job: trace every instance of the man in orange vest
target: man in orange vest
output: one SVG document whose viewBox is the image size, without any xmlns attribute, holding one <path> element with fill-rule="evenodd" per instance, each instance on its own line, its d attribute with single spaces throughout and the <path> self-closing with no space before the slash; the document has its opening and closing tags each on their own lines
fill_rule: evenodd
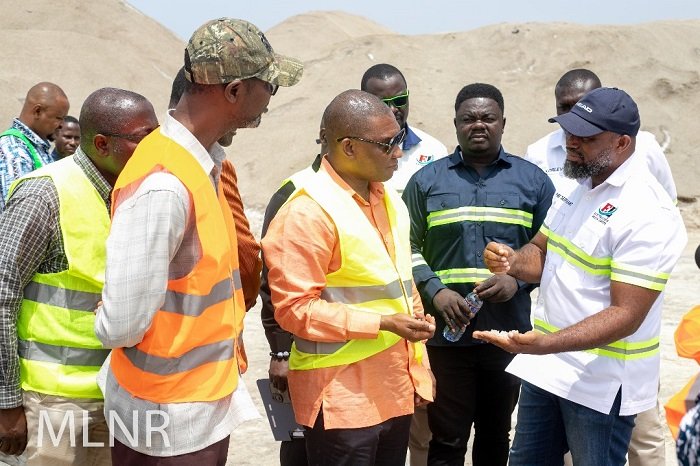
<svg viewBox="0 0 700 466">
<path fill-rule="evenodd" d="M 241 410 L 250 399 L 237 374 L 244 370 L 240 343 L 245 309 L 238 262 L 235 226 L 220 181 L 221 164 L 225 154 L 216 141 L 234 129 L 256 125 L 279 86 L 292 86 L 300 80 L 303 68 L 299 61 L 276 54 L 262 32 L 252 24 L 242 20 L 223 18 L 207 22 L 194 33 L 186 48 L 184 63 L 187 87 L 176 108 L 164 118 L 162 126 L 141 142 L 116 184 L 113 199 L 113 223 L 107 245 L 108 256 L 103 305 L 97 312 L 95 332 L 106 347 L 114 348 L 106 372 L 105 411 L 112 424 L 114 465 L 222 465 L 226 462 L 230 432 L 241 420 Z"/>
</svg>

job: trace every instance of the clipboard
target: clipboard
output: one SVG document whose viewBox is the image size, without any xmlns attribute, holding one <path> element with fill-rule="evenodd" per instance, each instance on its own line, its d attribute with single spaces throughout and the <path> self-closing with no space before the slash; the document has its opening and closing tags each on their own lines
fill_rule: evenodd
<svg viewBox="0 0 700 466">
<path fill-rule="evenodd" d="M 270 382 L 268 378 L 260 378 L 256 382 L 275 441 L 289 441 L 304 437 L 304 428 L 296 422 L 291 402 L 283 400 L 282 396 L 278 393 L 273 394 L 271 390 Z"/>
</svg>

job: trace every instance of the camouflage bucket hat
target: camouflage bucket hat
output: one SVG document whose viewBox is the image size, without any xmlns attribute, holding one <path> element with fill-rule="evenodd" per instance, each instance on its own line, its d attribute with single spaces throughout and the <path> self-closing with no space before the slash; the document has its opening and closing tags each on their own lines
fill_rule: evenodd
<svg viewBox="0 0 700 466">
<path fill-rule="evenodd" d="M 185 76 L 189 81 L 201 84 L 219 84 L 231 82 L 238 79 L 258 78 L 269 83 L 287 87 L 294 85 L 300 80 L 303 72 L 303 63 L 293 58 L 276 54 L 262 32 L 254 24 L 239 19 L 221 18 L 205 23 L 196 30 L 189 41 L 185 51 Z"/>
</svg>

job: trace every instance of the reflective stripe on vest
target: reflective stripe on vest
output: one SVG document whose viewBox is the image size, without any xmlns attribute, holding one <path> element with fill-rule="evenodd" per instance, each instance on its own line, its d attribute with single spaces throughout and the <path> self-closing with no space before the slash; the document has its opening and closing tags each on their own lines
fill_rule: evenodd
<svg viewBox="0 0 700 466">
<path fill-rule="evenodd" d="M 341 257 L 340 269 L 326 275 L 326 286 L 321 295 L 322 299 L 347 305 L 354 309 L 381 314 L 412 313 L 412 285 L 410 247 L 408 239 L 409 221 L 405 205 L 395 192 L 389 189 L 385 190 L 384 203 L 387 209 L 396 253 L 396 263 L 392 262 L 383 242 L 354 199 L 334 182 L 327 172 L 321 170 L 305 179 L 297 192 L 291 199 L 305 191 L 332 219 L 338 234 Z M 380 331 L 376 339 L 360 339 L 343 342 L 314 342 L 295 336 L 290 357 L 290 370 L 306 370 L 351 364 L 367 358 L 397 344 L 401 339 L 398 335 L 385 331 Z M 421 357 L 420 348 L 416 348 L 415 355 L 417 360 Z"/>
<path fill-rule="evenodd" d="M 622 340 L 611 343 L 597 348 L 586 350 L 584 351 L 601 356 L 624 360 L 632 360 L 650 357 L 659 353 L 659 337 L 640 342 L 630 342 Z M 535 319 L 534 324 L 534 329 L 546 334 L 556 333 L 560 329 L 539 319 Z"/>
<path fill-rule="evenodd" d="M 163 375 L 167 375 L 191 370 L 208 363 L 223 361 L 233 358 L 234 354 L 234 340 L 226 340 L 196 347 L 184 354 L 177 357 L 160 357 L 148 354 L 138 349 L 137 347 L 125 348 L 124 352 L 134 366 L 154 374 Z"/>
<path fill-rule="evenodd" d="M 384 299 L 395 299 L 403 297 L 404 289 L 411 289 L 412 282 L 409 280 L 403 282 L 403 288 L 399 279 L 386 285 L 359 286 L 357 287 L 326 287 L 321 294 L 321 298 L 330 302 L 336 302 L 346 304 L 355 304 Z"/>
<path fill-rule="evenodd" d="M 427 216 L 427 223 L 428 229 L 442 225 L 467 221 L 474 222 L 493 222 L 520 225 L 528 228 L 532 227 L 533 216 L 532 213 L 516 209 L 501 208 L 493 207 L 465 206 L 463 207 L 432 212 Z"/>
<path fill-rule="evenodd" d="M 120 175 L 114 190 L 112 207 L 114 211 L 119 208 L 121 189 L 139 181 L 161 167 L 179 179 L 188 191 L 192 200 L 191 211 L 201 247 L 201 257 L 185 277 L 168 281 L 164 304 L 155 313 L 150 326 L 140 343 L 133 347 L 114 349 L 111 359 L 111 369 L 119 385 L 134 396 L 157 403 L 214 401 L 230 395 L 237 387 L 239 371 L 245 371 L 245 360 L 240 339 L 245 311 L 240 274 L 238 268 L 237 243 L 234 221 L 220 182 L 216 191 L 208 175 L 191 153 L 156 130 L 141 142 Z"/>
<path fill-rule="evenodd" d="M 49 362 L 69 366 L 95 366 L 100 367 L 111 350 L 105 349 L 99 349 L 77 348 L 56 346 L 33 341 L 24 341 L 20 340 L 18 343 L 18 353 L 20 357 L 28 360 Z"/>
<path fill-rule="evenodd" d="M 567 239 L 555 233 L 544 224 L 540 230 L 547 238 L 547 250 L 561 256 L 565 261 L 591 275 L 610 276 L 611 280 L 634 285 L 658 291 L 663 291 L 670 275 L 666 273 L 659 273 L 643 268 L 613 261 L 610 257 L 593 257 Z"/>
<path fill-rule="evenodd" d="M 93 293 L 75 290 L 71 290 L 37 282 L 31 282 L 24 288 L 24 298 L 39 303 L 76 310 L 90 312 L 94 312 L 96 308 L 96 304 L 101 300 L 101 293 Z"/>
<path fill-rule="evenodd" d="M 96 382 L 97 372 L 108 354 L 94 334 L 94 311 L 101 297 L 106 256 L 105 245 L 110 223 L 105 202 L 82 170 L 75 162 L 72 155 L 33 172 L 15 181 L 10 188 L 10 197 L 20 183 L 30 178 L 47 177 L 51 179 L 58 195 L 59 205 L 58 217 L 68 268 L 58 273 L 35 274 L 25 288 L 17 320 L 17 329 L 21 387 L 25 390 L 72 398 L 103 398 Z"/>
</svg>

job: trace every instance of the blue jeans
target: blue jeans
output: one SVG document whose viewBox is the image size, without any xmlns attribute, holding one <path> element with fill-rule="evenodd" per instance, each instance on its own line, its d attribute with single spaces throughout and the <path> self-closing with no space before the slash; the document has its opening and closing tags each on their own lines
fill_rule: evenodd
<svg viewBox="0 0 700 466">
<path fill-rule="evenodd" d="M 619 391 L 609 414 L 604 414 L 554 395 L 522 380 L 515 437 L 510 451 L 509 466 L 563 466 L 563 456 L 567 451 L 571 451 L 573 462 L 576 466 L 624 466 L 634 423 L 635 416 L 620 416 L 621 390 Z"/>
</svg>

